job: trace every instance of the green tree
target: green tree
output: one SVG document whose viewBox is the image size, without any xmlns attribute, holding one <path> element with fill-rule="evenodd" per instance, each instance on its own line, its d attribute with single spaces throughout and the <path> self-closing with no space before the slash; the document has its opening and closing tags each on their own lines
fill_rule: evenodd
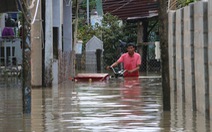
<svg viewBox="0 0 212 132">
<path fill-rule="evenodd" d="M 84 19 L 82 18 L 79 20 L 78 33 L 77 37 L 78 39 L 83 41 L 83 52 L 85 49 L 85 45 L 94 35 L 98 37 L 100 40 L 101 38 L 101 30 L 100 25 L 97 24 L 93 26 L 92 25 L 88 25 L 84 24 L 86 23 Z"/>
<path fill-rule="evenodd" d="M 123 29 L 124 25 L 120 25 L 120 21 L 119 21 L 118 17 L 112 15 L 108 13 L 106 14 L 104 14 L 103 17 L 101 31 L 102 29 L 102 38 L 104 45 L 104 64 L 105 66 L 108 65 L 112 64 L 113 62 L 117 60 L 117 59 L 120 55 L 120 44 L 119 40 L 122 40 L 124 35 L 123 34 Z"/>
<path fill-rule="evenodd" d="M 189 3 L 191 3 L 196 1 L 198 0 L 178 0 L 178 2 L 179 6 L 177 7 L 183 7 L 189 5 Z"/>
<path fill-rule="evenodd" d="M 104 14 L 103 17 L 101 26 L 97 24 L 93 26 L 85 24 L 85 20 L 83 19 L 82 18 L 79 22 L 78 33 L 78 39 L 84 40 L 83 41 L 83 52 L 85 49 L 85 45 L 94 35 L 96 36 L 103 41 L 103 46 L 104 50 L 103 54 L 104 64 L 105 66 L 108 65 L 112 64 L 120 55 L 119 40 L 122 40 L 124 35 L 123 34 L 123 25 L 120 25 L 120 21 L 119 21 L 118 17 L 114 16 L 110 14 Z"/>
<path fill-rule="evenodd" d="M 95 9 L 96 7 L 96 0 L 89 0 L 89 9 Z M 82 2 L 80 4 L 80 8 L 84 10 L 88 9 L 87 8 L 87 0 L 82 0 Z"/>
<path fill-rule="evenodd" d="M 132 42 L 136 44 L 137 42 L 137 23 L 135 22 L 125 22 L 127 21 L 123 22 L 126 24 L 123 26 L 123 32 L 124 36 L 122 40 L 126 42 Z"/>
</svg>

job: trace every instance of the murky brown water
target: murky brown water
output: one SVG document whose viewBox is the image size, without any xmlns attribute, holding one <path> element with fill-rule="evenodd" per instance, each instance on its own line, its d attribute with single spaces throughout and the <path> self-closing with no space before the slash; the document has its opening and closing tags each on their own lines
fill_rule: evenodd
<svg viewBox="0 0 212 132">
<path fill-rule="evenodd" d="M 2 84 L 0 86 L 0 131 L 5 132 L 16 132 L 20 131 L 29 132 L 86 132 L 210 132 L 210 123 L 204 116 L 197 112 L 192 112 L 191 107 L 182 103 L 181 100 L 176 97 L 172 93 L 172 107 L 171 112 L 162 112 L 162 96 L 160 79 L 150 79 L 128 80 L 118 79 L 120 80 L 111 80 L 108 82 L 78 82 L 76 83 L 69 81 L 57 86 L 50 88 L 38 89 L 25 89 L 25 95 L 22 94 L 22 88 L 18 85 L 10 83 L 8 85 Z"/>
</svg>

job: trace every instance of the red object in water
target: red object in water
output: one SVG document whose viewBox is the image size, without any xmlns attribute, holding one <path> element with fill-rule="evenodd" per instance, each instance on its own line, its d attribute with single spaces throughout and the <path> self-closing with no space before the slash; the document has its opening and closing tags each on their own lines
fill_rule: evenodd
<svg viewBox="0 0 212 132">
<path fill-rule="evenodd" d="M 89 82 L 94 81 L 104 81 L 108 79 L 109 79 L 109 74 L 107 73 L 79 73 L 75 78 L 74 76 L 74 81 L 91 81 Z"/>
</svg>

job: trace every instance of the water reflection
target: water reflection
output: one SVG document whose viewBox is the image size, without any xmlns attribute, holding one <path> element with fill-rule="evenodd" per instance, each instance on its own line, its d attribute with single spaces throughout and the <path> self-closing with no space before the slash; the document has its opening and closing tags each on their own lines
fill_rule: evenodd
<svg viewBox="0 0 212 132">
<path fill-rule="evenodd" d="M 0 101 L 0 130 L 4 132 L 23 131 L 30 131 L 30 116 L 23 114 L 23 100 L 21 82 L 16 78 L 11 77 L 9 78 L 4 78 L 4 80 L 1 80 L 0 83 Z"/>
<path fill-rule="evenodd" d="M 162 106 L 161 79 L 119 79 L 117 80 L 111 80 L 108 82 L 92 82 L 76 83 L 69 81 L 59 85 L 56 85 L 51 88 L 36 88 L 30 89 L 26 87 L 24 96 L 23 96 L 21 87 L 17 87 L 17 85 L 0 85 L 0 130 L 5 131 L 27 131 L 44 132 L 42 131 L 50 132 L 54 131 L 62 132 L 60 131 L 69 132 L 115 132 L 113 131 L 122 132 L 191 132 L 209 132 L 211 129 L 210 123 L 204 116 L 197 112 L 193 112 L 188 104 L 184 104 L 181 98 L 177 97 L 175 93 L 172 93 L 171 106 L 171 112 L 162 112 Z M 28 102 L 23 102 L 23 97 L 25 98 Z M 27 107 L 23 107 L 23 104 L 28 104 Z"/>
<path fill-rule="evenodd" d="M 211 132 L 212 128 L 211 130 L 210 122 L 211 123 L 210 121 L 206 119 L 204 115 L 197 111 L 192 111 L 192 106 L 189 106 L 191 105 L 185 103 L 182 98 L 177 96 L 173 95 L 174 93 L 173 91 L 172 96 L 172 102 L 171 119 L 171 130 L 174 131 L 197 132 Z"/>
<path fill-rule="evenodd" d="M 26 114 L 30 114 L 31 112 L 31 88 L 29 87 L 24 87 L 22 93 L 23 91 L 23 113 Z"/>
<path fill-rule="evenodd" d="M 71 130 L 80 131 L 134 131 L 158 131 L 162 128 L 159 127 L 160 117 L 161 110 L 160 112 L 161 103 L 160 105 L 161 96 L 150 97 L 149 95 L 155 95 L 151 90 L 146 90 L 144 95 L 141 94 L 142 88 L 141 80 L 122 80 L 122 81 L 106 83 L 99 83 L 97 82 L 88 84 L 86 83 L 76 83 L 75 87 L 77 91 L 74 92 L 77 100 L 73 100 L 72 106 L 77 109 L 74 111 L 64 112 L 65 116 L 64 116 L 62 121 L 67 125 L 66 128 Z"/>
</svg>

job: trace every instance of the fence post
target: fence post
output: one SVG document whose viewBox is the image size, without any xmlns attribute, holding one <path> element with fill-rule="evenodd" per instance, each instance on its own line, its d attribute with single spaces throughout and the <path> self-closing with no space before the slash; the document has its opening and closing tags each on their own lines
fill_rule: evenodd
<svg viewBox="0 0 212 132">
<path fill-rule="evenodd" d="M 199 1 L 195 3 L 194 8 L 194 47 L 194 53 L 195 71 L 195 75 L 196 95 L 196 101 L 197 109 L 207 116 L 209 112 L 208 109 L 209 105 L 208 103 L 209 99 L 208 94 L 209 96 L 208 79 L 208 67 L 207 63 L 208 59 L 208 42 L 207 37 L 208 39 L 207 28 L 207 2 Z"/>
<path fill-rule="evenodd" d="M 97 64 L 96 62 L 97 66 L 97 72 L 100 73 L 101 73 L 101 64 L 102 50 L 100 49 L 96 49 L 96 60 Z"/>
<path fill-rule="evenodd" d="M 189 6 L 184 7 L 184 42 L 183 47 L 184 45 L 184 61 L 185 66 L 184 70 L 185 82 L 185 98 L 186 102 L 190 104 L 191 105 L 193 110 L 196 110 L 196 95 L 195 91 L 194 70 L 194 13 L 194 4 L 190 4 Z"/>
</svg>

